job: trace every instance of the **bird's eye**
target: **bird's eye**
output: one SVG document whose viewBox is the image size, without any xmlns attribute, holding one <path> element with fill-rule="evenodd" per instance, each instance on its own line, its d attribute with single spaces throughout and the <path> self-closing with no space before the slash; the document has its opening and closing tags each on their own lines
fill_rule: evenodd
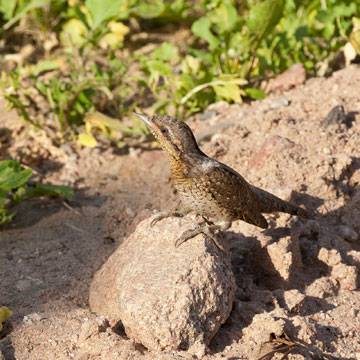
<svg viewBox="0 0 360 360">
<path fill-rule="evenodd" d="M 168 129 L 166 127 L 162 127 L 164 128 L 161 128 L 161 133 L 164 134 L 168 133 Z"/>
</svg>

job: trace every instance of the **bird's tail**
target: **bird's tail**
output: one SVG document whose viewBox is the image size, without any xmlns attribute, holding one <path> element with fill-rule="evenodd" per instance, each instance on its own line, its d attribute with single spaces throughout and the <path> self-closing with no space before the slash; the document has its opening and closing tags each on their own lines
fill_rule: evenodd
<svg viewBox="0 0 360 360">
<path fill-rule="evenodd" d="M 255 195 L 258 199 L 259 204 L 261 213 L 284 212 L 293 215 L 295 215 L 306 218 L 311 218 L 312 214 L 308 211 L 293 204 L 283 200 L 268 192 L 252 185 L 251 187 Z"/>
</svg>

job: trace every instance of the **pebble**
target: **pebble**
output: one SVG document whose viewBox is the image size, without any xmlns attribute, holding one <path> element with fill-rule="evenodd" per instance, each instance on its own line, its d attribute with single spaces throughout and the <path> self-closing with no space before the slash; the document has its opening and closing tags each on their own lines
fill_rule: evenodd
<svg viewBox="0 0 360 360">
<path fill-rule="evenodd" d="M 275 99 L 270 102 L 270 109 L 281 108 L 282 108 L 286 107 L 290 105 L 290 101 L 285 97 L 282 97 Z"/>
<path fill-rule="evenodd" d="M 340 236 L 345 240 L 352 243 L 357 241 L 359 237 L 357 233 L 350 227 L 345 225 L 341 225 L 339 229 L 340 232 Z"/>
<path fill-rule="evenodd" d="M 216 115 L 216 111 L 214 110 L 210 110 L 206 111 L 199 116 L 199 120 L 203 121 L 208 119 L 215 115 Z"/>
</svg>

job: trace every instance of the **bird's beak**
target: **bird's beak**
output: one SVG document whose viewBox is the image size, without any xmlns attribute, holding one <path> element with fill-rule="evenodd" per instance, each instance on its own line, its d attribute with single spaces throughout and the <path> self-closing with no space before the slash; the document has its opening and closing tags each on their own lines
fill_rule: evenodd
<svg viewBox="0 0 360 360">
<path fill-rule="evenodd" d="M 153 128 L 153 126 L 150 120 L 150 117 L 149 117 L 145 115 L 134 112 L 132 113 L 135 115 L 143 121 L 151 131 Z"/>
</svg>

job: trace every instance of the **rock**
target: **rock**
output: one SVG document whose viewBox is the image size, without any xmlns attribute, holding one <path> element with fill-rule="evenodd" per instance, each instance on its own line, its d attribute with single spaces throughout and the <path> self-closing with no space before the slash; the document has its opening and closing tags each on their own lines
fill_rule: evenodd
<svg viewBox="0 0 360 360">
<path fill-rule="evenodd" d="M 358 275 L 358 271 L 356 267 L 357 266 L 350 266 L 342 263 L 333 267 L 331 274 L 332 277 L 339 282 L 341 290 L 342 289 L 349 290 L 353 290 L 357 289 Z"/>
<path fill-rule="evenodd" d="M 132 222 L 129 227 L 129 232 L 130 234 L 134 232 L 139 224 L 141 222 L 147 218 L 152 215 L 152 211 L 149 209 L 144 209 L 140 211 L 139 211 L 135 217 L 133 218 Z"/>
<path fill-rule="evenodd" d="M 276 296 L 280 302 L 280 303 L 284 303 L 284 304 L 287 309 L 288 310 L 292 312 L 294 311 L 298 311 L 304 303 L 306 296 L 296 289 L 293 289 L 285 291 L 277 290 L 276 289 L 275 294 Z"/>
<path fill-rule="evenodd" d="M 272 244 L 267 247 L 270 258 L 275 268 L 279 273 L 282 279 L 287 283 L 289 282 L 293 271 L 300 270 L 302 265 L 301 261 L 301 257 L 300 250 L 297 243 L 295 245 L 290 237 L 287 237 L 282 239 L 278 242 Z"/>
<path fill-rule="evenodd" d="M 25 315 L 23 318 L 23 322 L 27 324 L 31 324 L 38 323 L 42 318 L 40 314 L 38 313 L 30 313 L 32 314 Z"/>
<path fill-rule="evenodd" d="M 222 114 L 226 112 L 230 107 L 229 103 L 225 101 L 220 101 L 209 105 L 206 110 L 207 111 L 214 111 L 218 114 Z"/>
<path fill-rule="evenodd" d="M 217 114 L 218 113 L 214 110 L 208 110 L 204 112 L 205 113 L 200 114 L 199 119 L 203 121 L 208 119 Z"/>
<path fill-rule="evenodd" d="M 288 139 L 275 135 L 266 139 L 261 148 L 259 152 L 252 157 L 249 162 L 248 170 L 254 170 L 256 171 L 260 169 L 265 165 L 266 161 L 272 154 L 280 152 L 289 149 L 293 148 L 296 144 Z"/>
<path fill-rule="evenodd" d="M 327 265 L 330 266 L 334 266 L 340 264 L 342 259 L 341 258 L 341 254 L 335 249 L 333 249 L 329 250 L 323 247 L 319 250 L 318 256 L 318 260 L 322 261 L 323 262 Z"/>
<path fill-rule="evenodd" d="M 351 243 L 356 243 L 359 237 L 359 234 L 354 231 L 351 227 L 345 225 L 341 225 L 339 228 L 340 236 L 345 240 Z"/>
<path fill-rule="evenodd" d="M 234 126 L 234 122 L 226 120 L 225 121 L 217 122 L 215 125 L 211 126 L 207 126 L 206 129 L 205 129 L 200 132 L 196 133 L 196 138 L 197 142 L 207 141 L 211 139 L 215 136 L 221 134 L 221 131 Z"/>
<path fill-rule="evenodd" d="M 281 336 L 284 334 L 285 322 L 284 318 L 286 313 L 281 309 L 275 309 L 273 312 L 267 313 L 256 314 L 253 319 L 250 325 L 243 329 L 243 335 L 241 342 L 252 346 L 247 346 L 248 350 L 248 358 L 253 359 L 257 359 L 264 355 L 268 353 L 271 348 L 269 349 L 267 345 L 275 336 Z"/>
<path fill-rule="evenodd" d="M 292 66 L 274 79 L 271 79 L 268 83 L 265 88 L 265 92 L 269 93 L 273 91 L 278 92 L 285 91 L 290 89 L 296 86 L 304 83 L 306 79 L 306 71 L 304 65 L 300 63 L 301 64 L 296 64 Z"/>
<path fill-rule="evenodd" d="M 339 125 L 343 123 L 346 123 L 346 116 L 344 111 L 344 107 L 342 105 L 338 105 L 333 108 L 332 109 L 323 120 L 322 119 L 321 125 L 325 126 L 334 125 Z"/>
<path fill-rule="evenodd" d="M 193 349 L 198 354 L 202 351 L 228 317 L 232 308 L 235 291 L 235 279 L 231 267 L 229 252 L 220 251 L 212 241 L 200 235 L 187 241 L 178 248 L 174 248 L 174 240 L 185 230 L 194 227 L 195 216 L 188 216 L 183 218 L 169 218 L 161 220 L 152 227 L 150 225 L 152 218 L 147 219 L 140 223 L 134 233 L 124 241 L 110 258 L 96 274 L 90 288 L 90 305 L 92 310 L 113 322 L 121 321 L 124 326 L 126 334 L 135 341 L 142 344 L 151 350 Z"/>
<path fill-rule="evenodd" d="M 257 237 L 260 241 L 260 249 L 255 250 L 254 257 L 255 257 L 257 266 L 261 271 L 272 279 L 272 287 L 279 288 L 288 288 L 292 278 L 296 272 L 300 271 L 302 265 L 301 256 L 298 238 L 297 236 L 285 236 L 274 240 L 274 236 L 268 235 L 262 233 Z"/>
<path fill-rule="evenodd" d="M 357 266 L 360 270 L 360 251 L 352 250 L 350 250 L 347 254 L 348 264 L 351 265 Z"/>
<path fill-rule="evenodd" d="M 79 334 L 79 342 L 81 343 L 85 342 L 90 338 L 97 335 L 97 334 L 101 332 L 105 332 L 106 330 L 109 326 L 105 318 L 101 317 L 100 317 L 95 321 L 92 319 L 86 319 L 82 322 Z"/>
<path fill-rule="evenodd" d="M 342 224 L 348 226 L 352 229 L 358 234 L 360 234 L 360 220 L 359 222 L 360 214 L 360 187 L 356 187 L 355 189 L 354 187 L 354 193 L 352 196 L 350 200 L 342 210 L 342 215 L 341 220 Z M 360 178 L 360 172 L 358 176 L 354 181 L 358 181 Z"/>
<path fill-rule="evenodd" d="M 336 281 L 332 278 L 330 277 L 322 277 L 315 280 L 309 285 L 307 286 L 306 291 L 306 295 L 323 299 L 324 297 L 335 295 L 338 290 L 338 285 Z"/>
<path fill-rule="evenodd" d="M 270 101 L 269 108 L 272 109 L 281 108 L 286 107 L 290 105 L 290 101 L 285 97 L 281 97 L 274 99 Z"/>
<path fill-rule="evenodd" d="M 317 330 L 315 324 L 312 323 L 308 321 L 305 317 L 301 316 L 293 316 L 292 319 L 293 326 L 295 327 L 296 331 L 296 337 L 304 342 L 308 344 L 313 343 L 316 338 L 317 334 Z"/>
</svg>

